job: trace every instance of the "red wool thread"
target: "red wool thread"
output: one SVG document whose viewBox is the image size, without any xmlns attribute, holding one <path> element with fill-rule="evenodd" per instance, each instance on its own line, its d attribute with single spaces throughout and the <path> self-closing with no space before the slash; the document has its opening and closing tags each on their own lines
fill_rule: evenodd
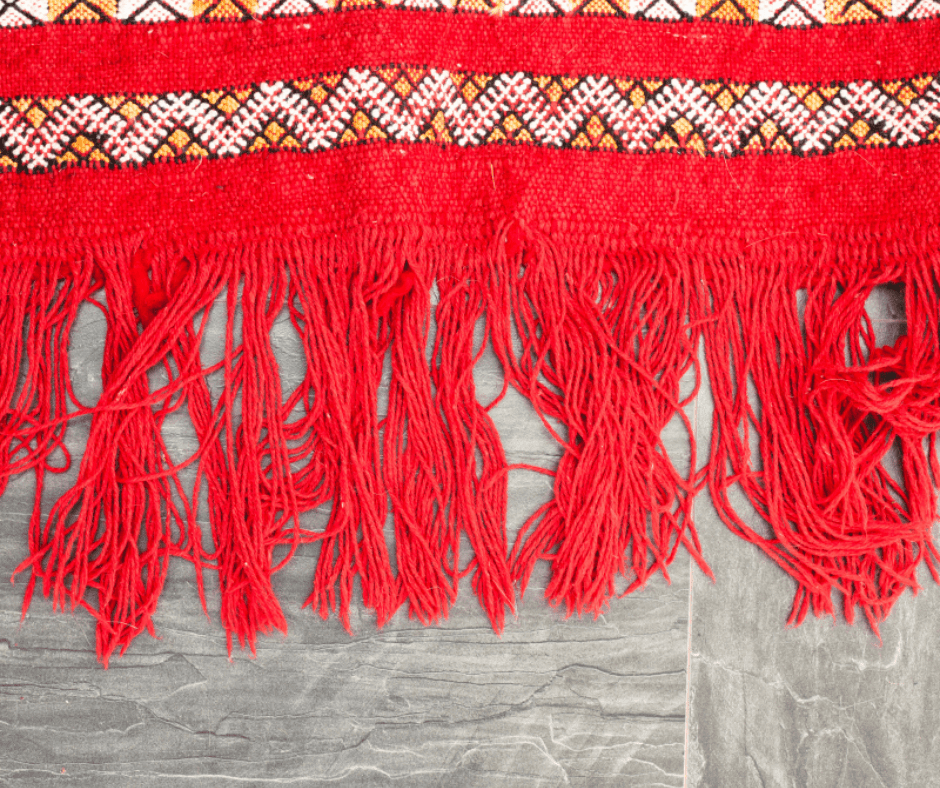
<svg viewBox="0 0 940 788">
<path fill-rule="evenodd" d="M 811 609 L 816 615 L 833 614 L 833 590 L 842 593 L 844 615 L 850 623 L 858 606 L 875 631 L 905 589 L 918 590 L 915 568 L 924 560 L 936 581 L 938 556 L 931 534 L 936 515 L 937 462 L 934 436 L 940 425 L 940 360 L 938 356 L 937 271 L 935 262 L 918 269 L 887 264 L 864 271 L 851 261 L 822 256 L 813 266 L 782 265 L 772 270 L 756 266 L 714 265 L 707 272 L 714 319 L 705 321 L 705 348 L 716 409 L 708 484 L 721 516 L 733 531 L 765 550 L 799 584 L 789 622 L 799 625 Z M 893 283 L 903 284 L 908 332 L 892 345 L 879 346 L 865 304 L 876 286 Z M 772 529 L 769 537 L 757 532 L 736 513 L 729 491 L 738 485 Z M 892 454 L 900 461 L 900 480 L 886 466 Z M 925 249 L 925 260 L 935 256 Z"/>
<path fill-rule="evenodd" d="M 88 262 L 3 269 L 10 341 L 0 361 L 20 385 L 4 387 L 4 479 L 31 469 L 39 479 L 27 558 L 16 571 L 30 571 L 23 613 L 37 582 L 57 607 L 82 607 L 96 616 L 99 657 L 106 663 L 152 625 L 170 557 L 191 561 L 205 608 L 204 571 L 218 572 L 228 643 L 255 649 L 257 635 L 287 628 L 272 579 L 303 543 L 319 543 L 320 553 L 308 605 L 349 628 L 355 580 L 380 626 L 402 607 L 426 625 L 446 618 L 465 575 L 498 633 L 540 559 L 552 566 L 546 596 L 570 613 L 600 614 L 614 596 L 636 590 L 668 567 L 682 546 L 710 576 L 690 514 L 693 498 L 706 482 L 728 526 L 766 551 L 799 584 L 791 621 L 833 612 L 832 591 L 842 592 L 847 619 L 860 607 L 875 630 L 904 589 L 917 589 L 916 568 L 924 560 L 935 577 L 937 554 L 931 539 L 938 465 L 933 436 L 940 425 L 940 367 L 937 268 L 883 265 L 854 269 L 838 259 L 766 269 L 719 261 L 686 265 L 670 254 L 567 249 L 514 223 L 494 231 L 490 244 L 447 248 L 413 235 L 371 231 L 282 244 L 267 242 L 228 251 L 99 247 Z M 509 465 L 490 414 L 510 385 L 527 397 L 564 452 L 555 470 Z M 108 322 L 101 396 L 94 404 L 80 404 L 68 384 L 67 334 L 85 303 L 100 309 Z M 509 550 L 506 528 L 508 474 L 519 467 L 552 475 L 555 497 L 531 516 Z M 91 416 L 91 429 L 76 482 L 42 519 L 40 500 L 45 472 L 58 472 L 68 420 Z M 909 332 L 891 345 L 878 346 L 864 305 L 875 286 L 902 282 Z M 697 352 L 703 342 L 716 406 L 711 458 L 700 471 L 686 408 L 700 386 Z M 304 378 L 285 394 L 271 337 L 275 319 L 286 312 L 304 350 Z M 165 420 L 185 407 L 200 448 L 183 462 L 173 462 L 161 433 Z M 488 347 L 505 369 L 504 390 L 490 403 L 479 402 L 472 372 Z M 212 306 L 225 306 L 225 346 L 221 361 L 207 362 L 200 355 Z M 759 534 L 735 513 L 728 491 L 738 484 L 770 524 L 772 535 Z M 680 468 L 662 443 L 667 425 L 689 435 L 689 464 Z M 304 528 L 303 514 L 333 504 L 323 530 Z M 205 494 L 213 544 L 205 545 L 198 510 Z M 897 482 L 885 468 L 890 452 L 898 452 L 902 478 Z M 148 373 L 161 365 L 168 382 L 153 390 Z M 196 476 L 187 490 L 181 474 L 192 465 Z M 387 412 L 379 413 L 380 391 L 387 384 Z M 392 552 L 386 540 L 389 517 L 395 530 Z M 463 537 L 474 554 L 461 562 Z"/>
</svg>

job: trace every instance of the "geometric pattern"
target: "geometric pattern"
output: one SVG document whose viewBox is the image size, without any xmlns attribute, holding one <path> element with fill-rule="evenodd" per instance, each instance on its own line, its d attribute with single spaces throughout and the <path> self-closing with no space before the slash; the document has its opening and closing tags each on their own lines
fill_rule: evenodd
<svg viewBox="0 0 940 788">
<path fill-rule="evenodd" d="M 909 20 L 940 16 L 940 0 L 0 0 L 0 28 L 64 22 L 104 22 L 116 20 L 126 23 L 156 23 L 195 18 L 214 20 L 244 20 L 384 8 L 515 16 L 550 16 L 571 15 L 632 17 L 662 21 L 676 21 L 695 17 L 738 24 L 765 23 L 780 27 L 803 27 L 873 21 L 894 18 Z"/>
<path fill-rule="evenodd" d="M 117 18 L 124 22 L 151 23 L 180 20 L 191 18 L 193 14 L 193 0 L 117 0 Z"/>
<path fill-rule="evenodd" d="M 478 74 L 417 67 L 395 67 L 357 69 L 300 80 L 267 82 L 242 88 L 165 94 L 75 95 L 62 98 L 22 98 L 0 101 L 0 169 L 37 173 L 70 166 L 126 167 L 175 160 L 229 157 L 265 150 L 321 151 L 349 145 L 387 142 L 466 146 L 515 144 L 647 154 L 669 151 L 723 157 L 755 153 L 819 155 L 852 148 L 917 145 L 940 142 L 940 76 L 885 82 L 862 81 L 827 86 L 759 82 L 752 84 L 719 81 L 622 79 L 604 75 L 583 77 L 541 76 L 526 73 Z"/>
</svg>

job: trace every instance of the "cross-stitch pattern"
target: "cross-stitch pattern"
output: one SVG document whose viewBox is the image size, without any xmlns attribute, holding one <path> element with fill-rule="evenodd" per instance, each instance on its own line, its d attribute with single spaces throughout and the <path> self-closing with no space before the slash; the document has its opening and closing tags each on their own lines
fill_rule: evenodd
<svg viewBox="0 0 940 788">
<path fill-rule="evenodd" d="M 639 153 L 678 151 L 703 155 L 728 156 L 759 152 L 817 156 L 848 148 L 918 145 L 940 140 L 940 78 L 932 75 L 906 80 L 823 85 L 768 83 L 744 84 L 719 81 L 624 79 L 606 76 L 538 76 L 525 73 L 475 74 L 416 67 L 393 67 L 382 69 L 356 69 L 309 79 L 264 83 L 246 88 L 150 95 L 71 96 L 65 99 L 25 98 L 0 102 L 0 167 L 36 172 L 73 165 L 128 166 L 178 159 L 236 156 L 263 150 L 321 151 L 353 144 L 385 142 L 470 146 L 512 144 Z"/>
</svg>

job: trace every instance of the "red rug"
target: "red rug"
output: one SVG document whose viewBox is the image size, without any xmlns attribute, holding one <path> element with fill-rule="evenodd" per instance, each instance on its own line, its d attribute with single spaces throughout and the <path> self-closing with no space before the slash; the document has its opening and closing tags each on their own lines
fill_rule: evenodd
<svg viewBox="0 0 940 788">
<path fill-rule="evenodd" d="M 615 595 L 640 588 L 684 549 L 710 574 L 692 522 L 692 500 L 706 487 L 727 526 L 759 547 L 797 582 L 791 623 L 841 607 L 849 622 L 859 610 L 875 630 L 924 562 L 935 577 L 936 433 L 940 423 L 940 5 L 934 0 L 563 0 L 351 2 L 312 0 L 13 0 L 0 9 L 0 299 L 0 490 L 18 473 L 36 476 L 36 501 L 29 529 L 24 613 L 37 586 L 60 608 L 85 608 L 95 617 L 102 662 L 150 630 L 172 557 L 218 574 L 227 637 L 254 649 L 256 634 L 287 628 L 271 579 L 304 542 L 321 545 L 308 605 L 346 624 L 355 585 L 380 626 L 401 610 L 427 624 L 445 618 L 465 575 L 498 633 L 539 560 L 552 565 L 546 598 L 571 613 L 599 614 Z M 485 350 L 496 354 L 509 386 L 526 397 L 564 451 L 556 468 L 509 465 L 490 414 L 499 401 L 480 401 L 471 373 Z M 106 323 L 100 398 L 84 403 L 71 388 L 70 331 L 84 309 L 98 309 Z M 535 470 L 553 476 L 554 495 L 511 541 L 506 528 L 508 474 Z M 902 291 L 907 332 L 893 344 L 879 344 L 865 302 L 883 284 Z M 277 317 L 288 316 L 303 348 L 306 375 L 298 389 L 284 390 L 270 333 Z M 65 433 L 76 419 L 91 425 L 74 484 L 49 509 L 41 500 L 47 477 L 70 469 Z M 686 411 L 706 370 L 714 402 L 711 444 L 697 449 Z M 168 451 L 162 428 L 171 414 L 186 414 L 198 439 L 198 451 L 182 463 Z M 221 299 L 227 320 L 224 358 L 210 363 L 202 353 L 210 306 Z M 661 432 L 678 419 L 688 433 L 692 471 L 666 454 Z M 745 496 L 767 523 L 757 531 L 735 512 L 732 495 Z M 301 515 L 331 502 L 328 526 L 310 531 Z M 378 412 L 383 366 L 391 367 L 387 412 Z"/>
</svg>

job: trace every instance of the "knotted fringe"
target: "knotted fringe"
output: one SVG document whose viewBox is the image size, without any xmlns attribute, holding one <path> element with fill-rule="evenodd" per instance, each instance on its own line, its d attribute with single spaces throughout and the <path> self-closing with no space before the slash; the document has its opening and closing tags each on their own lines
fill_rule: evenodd
<svg viewBox="0 0 940 788">
<path fill-rule="evenodd" d="M 704 322 L 706 356 L 715 404 L 709 483 L 711 494 L 724 521 L 737 534 L 758 545 L 795 579 L 798 586 L 789 623 L 799 624 L 811 608 L 816 615 L 833 614 L 832 591 L 842 592 L 845 618 L 852 623 L 856 606 L 861 609 L 875 632 L 904 589 L 918 590 L 915 569 L 924 560 L 935 580 L 937 553 L 930 534 L 936 517 L 937 464 L 934 435 L 940 426 L 940 316 L 937 268 L 885 264 L 882 259 L 828 259 L 823 253 L 812 267 L 782 260 L 773 267 L 733 263 L 708 267 L 700 277 L 709 292 L 713 319 Z M 865 304 L 876 286 L 893 283 L 903 285 L 908 333 L 889 345 L 879 345 Z M 729 492 L 739 486 L 771 528 L 766 536 L 747 525 L 735 511 Z M 894 454 L 901 473 L 888 473 Z"/>
<path fill-rule="evenodd" d="M 775 559 L 799 584 L 792 620 L 833 611 L 832 590 L 844 593 L 846 617 L 859 605 L 874 628 L 905 588 L 917 589 L 915 569 L 922 559 L 937 575 L 931 538 L 939 471 L 933 436 L 940 425 L 940 282 L 933 262 L 913 267 L 873 260 L 782 260 L 771 268 L 735 260 L 704 263 L 672 251 L 623 251 L 566 245 L 510 225 L 484 243 L 460 243 L 427 233 L 374 230 L 264 244 L 217 241 L 201 249 L 149 248 L 134 240 L 87 249 L 79 256 L 1 268 L 0 486 L 24 471 L 36 473 L 38 491 L 30 529 L 24 614 L 37 582 L 56 607 L 82 607 L 97 619 L 98 655 L 104 663 L 152 624 L 170 557 L 192 562 L 204 608 L 203 572 L 218 572 L 222 619 L 229 641 L 254 650 L 257 634 L 287 629 L 272 579 L 304 542 L 320 545 L 308 605 L 325 617 L 333 612 L 348 630 L 356 586 L 381 627 L 401 608 L 425 624 L 445 619 L 465 576 L 498 633 L 540 559 L 551 564 L 546 598 L 570 612 L 599 614 L 613 596 L 640 588 L 684 547 L 709 574 L 691 518 L 694 496 L 707 482 L 724 522 Z M 511 386 L 525 396 L 564 450 L 556 469 L 509 465 L 490 413 Z M 79 403 L 69 384 L 68 337 L 83 304 L 101 309 L 107 324 L 101 395 L 96 403 Z M 554 476 L 554 498 L 531 516 L 510 548 L 506 527 L 508 474 L 523 467 Z M 904 284 L 909 334 L 892 345 L 878 347 L 865 310 L 866 296 L 885 281 Z M 69 468 L 63 437 L 69 419 L 91 418 L 89 439 L 74 483 L 42 518 L 43 475 Z M 703 339 L 715 403 L 711 457 L 700 470 L 687 407 L 699 388 L 698 356 Z M 285 392 L 271 338 L 275 321 L 286 316 L 296 332 L 304 358 L 303 379 Z M 174 412 L 188 415 L 199 445 L 192 457 L 175 462 L 163 439 L 163 424 Z M 491 403 L 478 401 L 473 369 L 488 349 L 504 368 L 504 389 Z M 202 358 L 212 305 L 226 312 L 222 360 Z M 730 491 L 738 485 L 770 525 L 761 534 L 734 512 Z M 670 457 L 662 437 L 666 429 L 687 436 L 689 451 Z M 304 527 L 304 514 L 330 503 L 329 520 L 321 531 Z M 892 452 L 900 457 L 900 478 L 888 473 Z M 151 384 L 158 367 L 168 382 Z"/>
</svg>

